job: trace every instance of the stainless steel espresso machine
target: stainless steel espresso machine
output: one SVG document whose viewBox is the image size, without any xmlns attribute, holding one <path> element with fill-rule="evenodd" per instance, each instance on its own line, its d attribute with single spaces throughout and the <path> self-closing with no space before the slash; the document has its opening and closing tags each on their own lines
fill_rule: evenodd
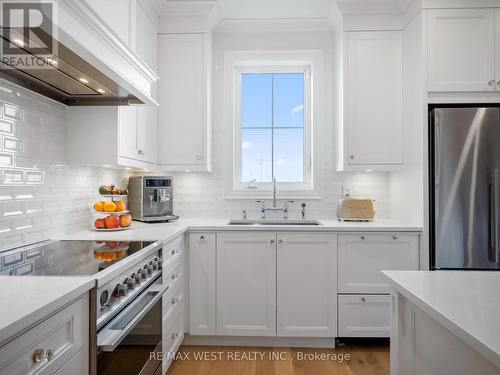
<svg viewBox="0 0 500 375">
<path fill-rule="evenodd" d="M 133 219 L 146 222 L 153 222 L 175 220 L 180 218 L 173 214 L 173 181 L 172 177 L 158 176 L 139 176 L 135 177 L 130 177 L 128 185 L 129 196 L 128 207 Z"/>
</svg>

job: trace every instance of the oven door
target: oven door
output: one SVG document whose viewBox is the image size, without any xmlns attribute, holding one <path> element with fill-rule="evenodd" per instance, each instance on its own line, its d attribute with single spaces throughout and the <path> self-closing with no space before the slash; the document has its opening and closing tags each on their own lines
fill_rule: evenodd
<svg viewBox="0 0 500 375">
<path fill-rule="evenodd" d="M 162 323 L 161 314 L 162 297 L 169 287 L 161 284 L 161 274 L 160 277 L 126 306 L 97 332 L 97 374 L 102 375 L 108 374 L 133 375 L 141 374 L 141 375 L 161 373 L 161 327 Z"/>
</svg>

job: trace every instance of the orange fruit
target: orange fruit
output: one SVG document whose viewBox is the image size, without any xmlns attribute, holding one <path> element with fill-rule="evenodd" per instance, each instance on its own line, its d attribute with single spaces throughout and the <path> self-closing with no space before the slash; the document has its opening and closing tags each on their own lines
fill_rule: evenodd
<svg viewBox="0 0 500 375">
<path fill-rule="evenodd" d="M 104 211 L 104 203 L 106 202 L 100 201 L 99 201 L 94 204 L 94 208 L 95 210 L 100 212 Z"/>
<path fill-rule="evenodd" d="M 125 205 L 123 201 L 119 200 L 117 201 L 115 201 L 116 209 L 116 211 L 121 212 L 121 211 L 125 211 Z"/>
<path fill-rule="evenodd" d="M 110 201 L 109 202 L 105 202 L 103 206 L 104 207 L 104 211 L 108 212 L 112 212 L 116 211 L 116 204 L 114 202 Z"/>
</svg>

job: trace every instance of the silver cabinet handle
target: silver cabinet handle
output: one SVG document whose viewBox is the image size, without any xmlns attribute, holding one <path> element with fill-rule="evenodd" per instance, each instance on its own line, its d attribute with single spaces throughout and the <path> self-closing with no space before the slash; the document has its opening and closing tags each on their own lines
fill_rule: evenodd
<svg viewBox="0 0 500 375">
<path fill-rule="evenodd" d="M 271 244 L 275 244 L 273 243 L 277 242 L 273 239 L 271 239 L 270 242 Z"/>
<path fill-rule="evenodd" d="M 366 302 L 366 298 L 365 297 L 361 297 L 361 300 L 362 302 Z"/>
<path fill-rule="evenodd" d="M 350 155 L 350 158 L 351 160 L 354 159 L 354 155 Z"/>
<path fill-rule="evenodd" d="M 200 237 L 200 240 L 204 240 L 204 236 L 202 234 Z"/>
<path fill-rule="evenodd" d="M 176 250 L 175 249 L 171 251 L 171 254 L 172 256 L 176 254 Z"/>
<path fill-rule="evenodd" d="M 488 80 L 488 85 L 489 87 L 493 87 L 495 83 L 495 80 L 490 80 L 489 82 Z"/>
<path fill-rule="evenodd" d="M 283 244 L 281 243 L 285 242 L 281 239 L 279 239 L 278 242 L 279 244 Z"/>
<path fill-rule="evenodd" d="M 361 238 L 360 236 L 361 240 L 365 240 L 365 236 L 361 236 Z"/>
<path fill-rule="evenodd" d="M 139 155 L 144 155 L 145 153 L 145 151 L 144 150 L 138 149 L 137 152 Z"/>
<path fill-rule="evenodd" d="M 393 240 L 397 240 L 399 238 L 397 236 L 393 235 L 392 239 L 393 237 Z"/>
<path fill-rule="evenodd" d="M 178 298 L 173 298 L 171 303 L 173 304 L 171 305 L 176 305 L 174 304 L 178 303 Z"/>
<path fill-rule="evenodd" d="M 37 348 L 33 353 L 33 361 L 37 363 L 43 361 L 49 361 L 53 358 L 54 353 L 52 349 L 47 349 Z"/>
<path fill-rule="evenodd" d="M 171 279 L 174 280 L 178 277 L 174 274 L 172 274 Z"/>
</svg>

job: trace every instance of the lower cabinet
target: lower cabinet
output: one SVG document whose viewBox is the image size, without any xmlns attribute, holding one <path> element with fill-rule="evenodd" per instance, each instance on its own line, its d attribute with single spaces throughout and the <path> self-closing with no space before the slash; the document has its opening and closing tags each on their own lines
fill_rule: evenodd
<svg viewBox="0 0 500 375">
<path fill-rule="evenodd" d="M 278 233 L 277 238 L 277 336 L 314 337 L 336 337 L 337 257 L 337 238 L 336 234 L 316 233 Z"/>
<path fill-rule="evenodd" d="M 162 352 L 164 357 L 162 363 L 162 374 L 166 373 L 172 361 L 173 357 L 184 339 L 184 241 L 183 237 L 179 237 L 163 245 L 163 252 L 162 281 L 163 285 L 169 285 L 169 288 L 162 298 Z"/>
<path fill-rule="evenodd" d="M 271 232 L 255 232 L 235 232 L 219 233 L 217 239 L 217 335 L 252 336 L 276 336 L 276 234 Z"/>
<path fill-rule="evenodd" d="M 339 317 L 338 336 L 341 337 L 390 337 L 391 325 L 391 295 L 339 295 L 338 300 L 338 313 Z"/>
<path fill-rule="evenodd" d="M 189 287 L 190 291 L 189 296 L 189 331 L 191 335 L 216 335 L 216 233 L 189 233 Z"/>
<path fill-rule="evenodd" d="M 0 348 L 0 374 L 18 375 L 33 374 L 60 374 L 87 375 L 89 371 L 89 298 L 87 294 L 48 318 Z"/>
<path fill-rule="evenodd" d="M 383 280 L 381 270 L 417 270 L 419 266 L 419 235 L 408 233 L 352 233 L 348 234 L 339 234 L 338 239 L 338 337 L 389 337 L 391 332 L 391 298 L 389 285 Z"/>
</svg>

